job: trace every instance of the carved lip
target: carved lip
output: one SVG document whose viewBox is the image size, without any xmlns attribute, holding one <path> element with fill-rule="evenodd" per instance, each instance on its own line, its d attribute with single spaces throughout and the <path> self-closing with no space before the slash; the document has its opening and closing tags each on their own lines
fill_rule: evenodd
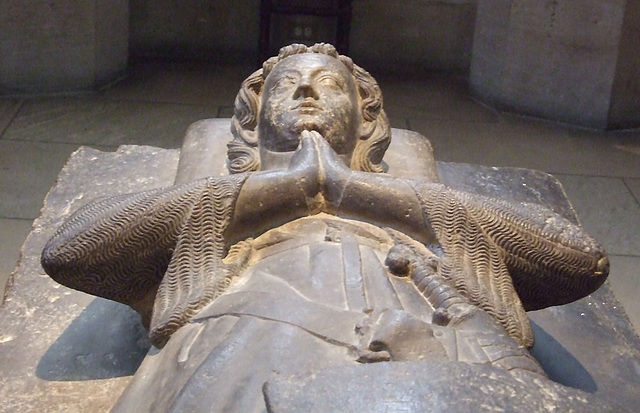
<svg viewBox="0 0 640 413">
<path fill-rule="evenodd" d="M 316 103 L 313 99 L 306 98 L 300 103 L 293 108 L 294 110 L 297 109 L 301 109 L 304 111 L 308 111 L 313 109 L 317 110 L 321 110 L 322 108 L 321 106 Z"/>
</svg>

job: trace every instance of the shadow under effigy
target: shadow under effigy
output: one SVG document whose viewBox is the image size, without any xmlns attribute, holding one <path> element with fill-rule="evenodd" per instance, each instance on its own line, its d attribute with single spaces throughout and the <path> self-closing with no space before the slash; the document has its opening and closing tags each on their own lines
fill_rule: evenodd
<svg viewBox="0 0 640 413">
<path fill-rule="evenodd" d="M 530 352 L 539 362 L 551 380 L 566 386 L 582 390 L 589 393 L 595 393 L 598 388 L 596 383 L 592 376 L 586 369 L 564 346 L 537 324 L 533 321 L 531 321 L 532 328 L 534 332 L 536 343 Z"/>
<path fill-rule="evenodd" d="M 151 346 L 146 332 L 140 322 L 138 314 L 127 306 L 100 298 L 96 298 L 88 305 L 47 350 L 36 367 L 36 376 L 44 380 L 53 381 L 78 381 L 113 378 L 133 375 L 136 371 Z"/>
</svg>

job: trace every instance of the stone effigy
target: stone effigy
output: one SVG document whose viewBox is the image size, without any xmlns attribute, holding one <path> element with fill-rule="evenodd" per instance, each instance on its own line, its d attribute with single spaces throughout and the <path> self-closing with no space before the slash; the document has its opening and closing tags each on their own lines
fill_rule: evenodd
<svg viewBox="0 0 640 413">
<path fill-rule="evenodd" d="M 43 249 L 42 266 L 52 278 L 67 286 L 126 304 L 138 311 L 155 345 L 116 406 L 115 411 L 212 411 L 299 411 L 304 406 L 324 411 L 332 406 L 327 400 L 346 400 L 340 387 L 361 398 L 386 380 L 407 384 L 408 373 L 419 391 L 407 396 L 403 406 L 424 411 L 424 398 L 441 400 L 438 409 L 471 409 L 458 395 L 465 389 L 490 388 L 500 382 L 520 398 L 495 394 L 475 395 L 475 402 L 503 405 L 520 412 L 551 403 L 558 408 L 603 410 L 607 405 L 586 394 L 554 384 L 527 350 L 534 340 L 526 311 L 572 302 L 595 291 L 608 276 L 608 260 L 602 248 L 577 225 L 549 208 L 529 202 L 514 202 L 455 189 L 441 183 L 426 140 L 411 133 L 398 133 L 391 145 L 391 133 L 376 80 L 328 45 L 287 47 L 244 81 L 236 100 L 228 156 L 229 175 L 204 177 L 208 167 L 182 151 L 176 186 L 100 199 L 80 209 L 61 227 Z M 349 378 L 372 373 L 380 382 L 355 384 Z M 328 383 L 345 383 L 328 393 Z M 379 400 L 368 407 L 383 409 Z M 364 364 L 390 362 L 381 367 Z"/>
</svg>

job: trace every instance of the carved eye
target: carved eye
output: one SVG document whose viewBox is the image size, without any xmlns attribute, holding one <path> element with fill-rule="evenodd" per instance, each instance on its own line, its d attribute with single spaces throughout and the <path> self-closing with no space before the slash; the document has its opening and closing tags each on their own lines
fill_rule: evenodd
<svg viewBox="0 0 640 413">
<path fill-rule="evenodd" d="M 292 75 L 287 75 L 282 77 L 276 82 L 276 83 L 273 88 L 275 90 L 281 90 L 286 89 L 293 86 L 297 83 L 297 78 Z"/>
<path fill-rule="evenodd" d="M 341 88 L 341 83 L 335 77 L 328 75 L 323 75 L 325 76 L 321 76 L 318 80 L 318 83 L 324 86 Z"/>
</svg>

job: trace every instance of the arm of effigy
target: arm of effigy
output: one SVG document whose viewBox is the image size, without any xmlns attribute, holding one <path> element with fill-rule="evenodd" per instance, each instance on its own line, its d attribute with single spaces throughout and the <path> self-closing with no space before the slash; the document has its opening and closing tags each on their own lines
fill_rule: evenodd
<svg viewBox="0 0 640 413">
<path fill-rule="evenodd" d="M 449 194 L 457 199 L 499 249 L 513 280 L 513 284 L 527 311 L 541 309 L 549 306 L 565 304 L 579 299 L 593 292 L 601 286 L 607 278 L 609 270 L 609 262 L 605 251 L 584 229 L 545 207 L 530 203 L 516 203 L 457 191 L 449 190 Z"/>
<path fill-rule="evenodd" d="M 346 218 L 364 221 L 382 227 L 389 227 L 402 232 L 426 244 L 435 242 L 434 235 L 424 219 L 419 201 L 414 190 L 407 181 L 382 173 L 371 173 L 351 170 L 322 137 L 316 132 L 311 132 L 305 140 L 317 163 L 317 182 L 314 194 L 318 211 Z"/>
<path fill-rule="evenodd" d="M 526 311 L 570 302 L 585 296 L 596 290 L 606 279 L 608 272 L 608 261 L 602 248 L 579 227 L 543 206 L 530 204 L 518 204 L 453 190 L 440 184 L 403 180 L 384 175 L 353 172 L 345 182 L 337 209 L 338 215 L 363 219 L 396 229 L 427 245 L 437 245 L 444 253 L 440 273 L 474 305 L 478 306 L 496 318 L 513 338 L 528 348 L 534 343 Z"/>
<path fill-rule="evenodd" d="M 300 217 L 317 214 L 321 212 L 368 222 L 384 227 L 391 227 L 408 234 L 425 243 L 434 242 L 434 237 L 424 219 L 419 201 L 413 188 L 404 180 L 383 174 L 352 171 L 335 152 L 318 132 L 303 131 L 298 148 L 292 158 L 288 169 L 267 171 L 252 174 L 242 187 L 232 221 L 227 230 L 226 238 L 232 242 L 251 236 L 256 236 L 268 230 Z"/>
<path fill-rule="evenodd" d="M 446 257 L 439 272 L 474 304 L 491 314 L 502 324 L 511 336 L 525 346 L 533 345 L 533 338 L 525 311 L 569 302 L 585 296 L 594 291 L 604 282 L 608 273 L 608 262 L 602 248 L 579 227 L 543 206 L 524 203 L 515 203 L 453 190 L 443 185 L 413 182 L 427 221 L 434 231 Z"/>
<path fill-rule="evenodd" d="M 246 176 L 240 175 L 232 177 L 203 179 L 184 185 L 100 199 L 85 206 L 72 215 L 55 233 L 45 246 L 41 258 L 42 267 L 57 282 L 74 289 L 130 305 L 141 313 L 147 325 L 155 294 L 172 258 L 177 241 L 187 222 L 201 207 L 203 199 L 217 198 L 218 209 L 232 209 L 238 190 Z"/>
<path fill-rule="evenodd" d="M 321 174 L 318 154 L 309 131 L 303 131 L 298 149 L 294 153 L 287 169 L 270 170 L 253 173 L 247 179 L 240 192 L 232 220 L 226 231 L 225 237 L 231 244 L 249 237 L 253 237 L 298 218 L 313 215 L 323 211 L 323 199 L 320 187 Z"/>
<path fill-rule="evenodd" d="M 403 180 L 385 174 L 355 173 L 345 187 L 338 214 L 347 217 L 359 216 L 380 225 L 384 225 L 404 234 L 434 250 L 440 257 L 438 273 L 473 305 L 478 307 L 490 314 L 504 327 L 508 334 L 522 346 L 529 347 L 533 346 L 533 336 L 528 318 L 515 290 L 509 273 L 499 249 L 454 197 L 448 198 L 440 196 L 441 191 L 449 191 L 444 185 Z"/>
</svg>

